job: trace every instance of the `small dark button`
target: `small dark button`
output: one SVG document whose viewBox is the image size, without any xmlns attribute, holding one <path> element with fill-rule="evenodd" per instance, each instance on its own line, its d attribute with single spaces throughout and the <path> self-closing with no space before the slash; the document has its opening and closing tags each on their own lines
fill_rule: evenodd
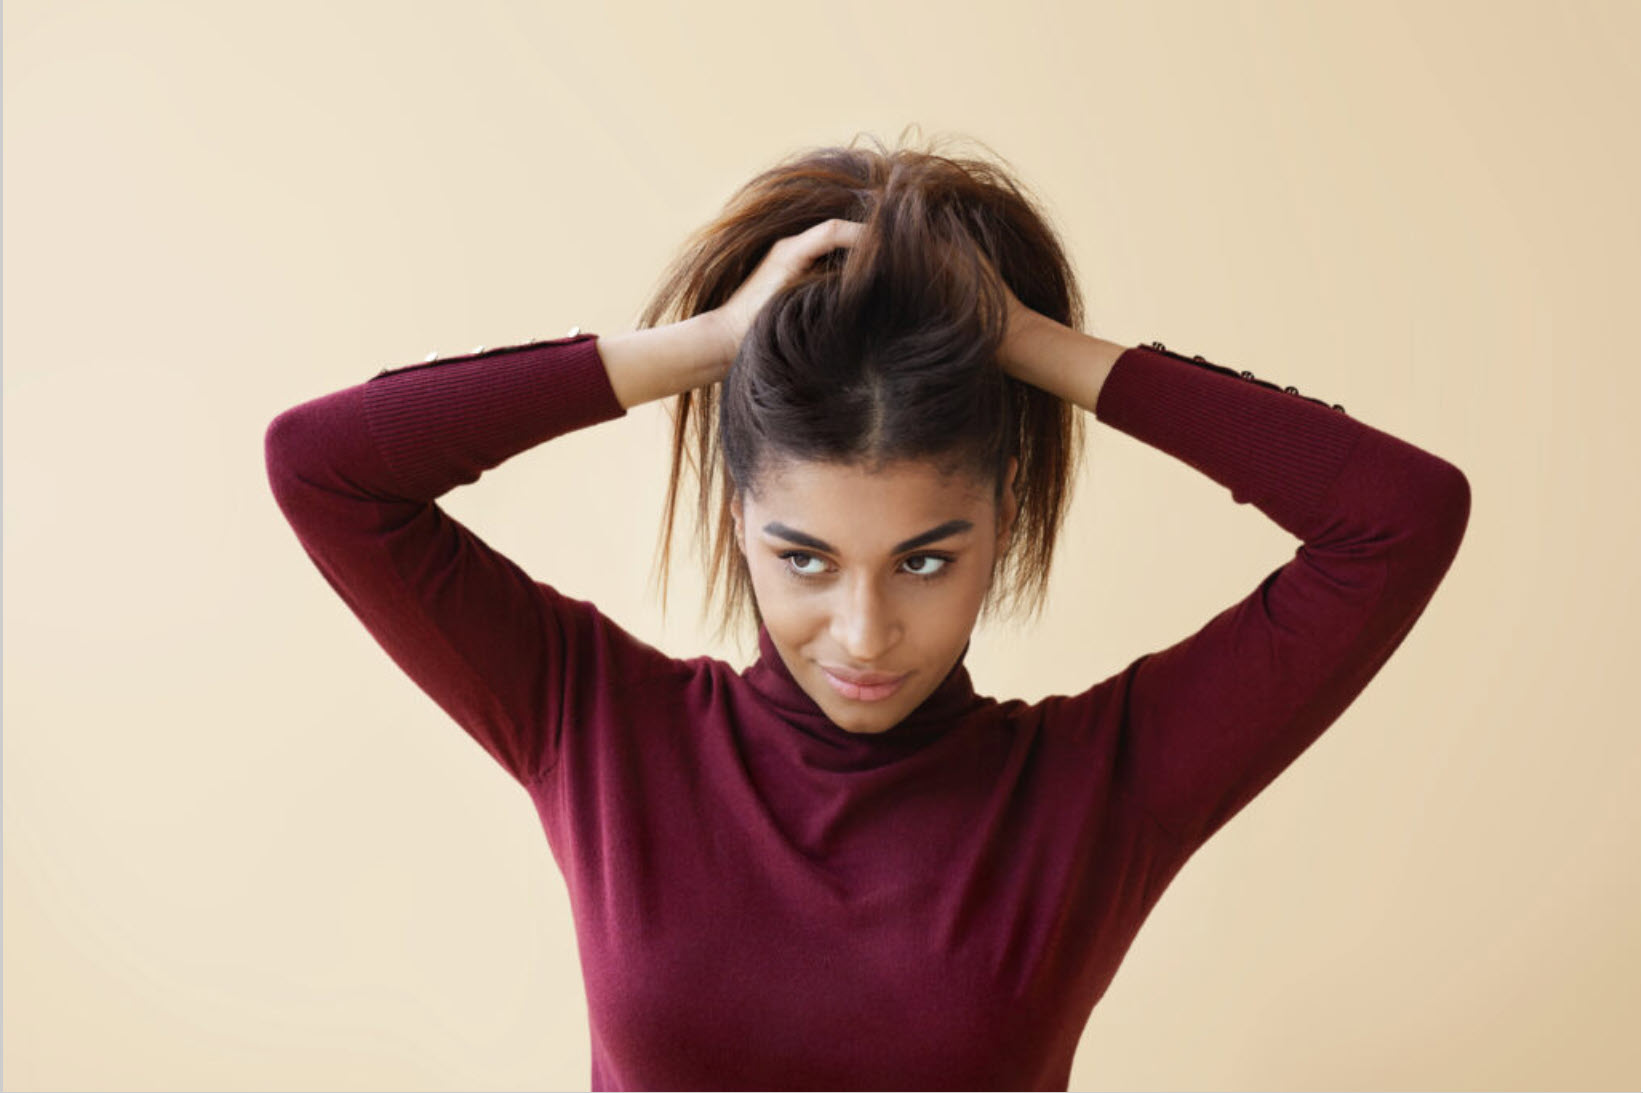
<svg viewBox="0 0 1643 1093">
<path fill-rule="evenodd" d="M 1345 407 L 1340 404 L 1330 404 L 1321 399 L 1302 394 L 1296 386 L 1291 385 L 1280 388 L 1276 385 L 1258 377 L 1250 370 L 1234 370 L 1208 361 L 1202 354 L 1196 354 L 1190 357 L 1169 349 L 1164 342 L 1155 340 L 1149 343 L 1144 343 L 1147 347 L 1176 359 L 1210 369 L 1254 383 L 1273 390 L 1281 390 L 1286 393 L 1328 406 L 1337 411 L 1345 413 Z"/>
</svg>

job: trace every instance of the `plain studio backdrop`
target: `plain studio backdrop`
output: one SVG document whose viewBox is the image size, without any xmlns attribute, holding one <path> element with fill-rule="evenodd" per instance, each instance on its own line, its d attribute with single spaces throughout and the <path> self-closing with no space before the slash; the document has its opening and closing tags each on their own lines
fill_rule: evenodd
<svg viewBox="0 0 1643 1093">
<path fill-rule="evenodd" d="M 295 1090 L 588 1088 L 586 1008 L 566 890 L 525 792 L 393 665 L 306 558 L 268 491 L 262 432 L 280 410 L 422 358 L 566 333 L 626 331 L 678 245 L 746 179 L 789 152 L 866 133 L 971 136 L 1005 158 L 1044 201 L 1080 273 L 1090 332 L 1127 345 L 1156 340 L 1321 399 L 1457 464 L 1469 477 L 1475 505 L 1460 556 L 1404 646 L 1325 736 L 1189 861 L 1148 921 L 1085 1031 L 1073 1089 L 1625 1089 L 1638 1087 L 1638 7 L 1630 2 L 1284 2 L 641 4 L 29 0 L 4 7 L 4 1082 L 6 1089 Z M 1095 422 L 1045 614 L 1035 626 L 981 628 L 968 660 L 978 691 L 1004 698 L 1077 692 L 1195 630 L 1291 557 L 1299 542 L 1185 464 Z M 699 616 L 700 568 L 684 551 L 665 620 L 650 579 L 666 473 L 667 409 L 656 403 L 519 456 L 441 503 L 530 571 L 677 657 L 709 653 L 745 666 L 753 643 L 714 644 Z"/>
</svg>

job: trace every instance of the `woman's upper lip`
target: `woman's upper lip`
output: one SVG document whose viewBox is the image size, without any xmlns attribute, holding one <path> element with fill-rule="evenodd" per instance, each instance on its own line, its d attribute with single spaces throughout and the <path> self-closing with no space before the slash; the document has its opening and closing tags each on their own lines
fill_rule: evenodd
<svg viewBox="0 0 1643 1093">
<path fill-rule="evenodd" d="M 904 677 L 907 673 L 894 674 L 877 672 L 858 672 L 823 664 L 824 670 L 846 682 L 861 685 L 876 685 L 894 682 Z"/>
</svg>

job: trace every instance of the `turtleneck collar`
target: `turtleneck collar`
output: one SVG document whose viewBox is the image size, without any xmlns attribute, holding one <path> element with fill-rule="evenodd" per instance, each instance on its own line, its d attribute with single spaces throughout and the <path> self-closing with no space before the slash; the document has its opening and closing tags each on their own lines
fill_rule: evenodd
<svg viewBox="0 0 1643 1093">
<path fill-rule="evenodd" d="M 971 645 L 968 641 L 944 680 L 923 702 L 893 727 L 878 733 L 855 733 L 837 726 L 791 674 L 763 623 L 758 627 L 759 658 L 742 673 L 747 681 L 810 745 L 803 750 L 819 764 L 834 769 L 867 768 L 917 750 L 948 732 L 963 714 L 983 700 L 975 693 L 964 659 Z"/>
</svg>

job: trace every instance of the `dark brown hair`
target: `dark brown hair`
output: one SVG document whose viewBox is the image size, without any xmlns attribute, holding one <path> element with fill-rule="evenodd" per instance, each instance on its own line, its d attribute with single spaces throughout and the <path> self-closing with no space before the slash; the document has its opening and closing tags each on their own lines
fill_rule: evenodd
<svg viewBox="0 0 1643 1093">
<path fill-rule="evenodd" d="M 1013 485 L 1019 506 L 982 612 L 987 617 L 1005 603 L 1042 610 L 1057 533 L 1068 504 L 1085 437 L 1081 408 L 1002 372 L 994 359 L 1005 333 L 1005 300 L 995 278 L 1002 278 L 1024 306 L 1081 330 L 1082 309 L 1070 263 L 1047 217 L 998 157 L 948 156 L 929 147 L 857 147 L 860 134 L 848 145 L 806 149 L 759 173 L 732 195 L 718 217 L 691 235 L 638 320 L 638 328 L 679 321 L 722 305 L 756 268 L 774 242 L 834 217 L 865 224 L 856 245 L 831 251 L 767 302 L 750 327 L 723 382 L 677 395 L 673 403 L 672 463 L 659 548 L 664 612 L 675 512 L 686 462 L 697 479 L 699 543 L 708 562 L 707 602 L 724 582 L 720 637 L 750 610 L 762 622 L 745 559 L 736 547 L 729 500 L 742 490 L 756 493 L 760 471 L 778 459 L 819 460 L 875 468 L 894 460 L 935 460 L 944 471 L 969 470 L 993 485 L 996 500 Z M 1020 460 L 1013 484 L 1002 479 L 1012 455 Z"/>
</svg>

